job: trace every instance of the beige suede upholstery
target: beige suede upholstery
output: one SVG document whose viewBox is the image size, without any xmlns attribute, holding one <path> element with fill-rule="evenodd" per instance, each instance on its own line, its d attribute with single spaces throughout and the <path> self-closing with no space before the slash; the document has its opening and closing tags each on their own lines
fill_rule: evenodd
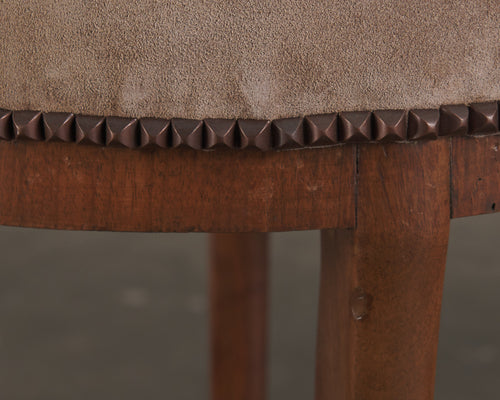
<svg viewBox="0 0 500 400">
<path fill-rule="evenodd" d="M 275 118 L 338 111 L 402 108 L 434 107 L 449 103 L 465 103 L 500 99 L 500 0 L 334 0 L 326 1 L 298 0 L 272 1 L 250 0 L 108 0 L 2 0 L 0 4 L 0 108 L 71 112 L 99 115 L 204 118 Z"/>
</svg>

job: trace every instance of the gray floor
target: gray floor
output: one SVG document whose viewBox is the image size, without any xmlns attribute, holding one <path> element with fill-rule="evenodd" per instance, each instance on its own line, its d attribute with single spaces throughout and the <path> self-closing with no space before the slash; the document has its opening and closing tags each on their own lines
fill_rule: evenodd
<svg viewBox="0 0 500 400">
<path fill-rule="evenodd" d="M 206 235 L 82 233 L 6 228 L 0 228 L 0 398 L 8 400 L 68 400 L 207 399 L 207 294 Z M 453 221 L 443 309 L 436 392 L 437 400 L 499 399 L 500 390 L 500 214 Z M 318 232 L 273 234 L 272 272 L 271 349 L 272 373 L 270 389 L 271 399 L 305 400 L 313 398 L 314 347 L 319 264 Z"/>
</svg>

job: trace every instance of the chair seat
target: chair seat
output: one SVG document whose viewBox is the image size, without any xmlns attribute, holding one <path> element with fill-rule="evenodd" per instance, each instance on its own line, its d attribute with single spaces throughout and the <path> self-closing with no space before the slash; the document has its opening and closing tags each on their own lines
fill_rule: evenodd
<svg viewBox="0 0 500 400">
<path fill-rule="evenodd" d="M 344 111 L 391 109 L 436 108 L 444 104 L 465 104 L 500 100 L 500 2 L 496 0 L 469 1 L 465 0 L 432 0 L 426 1 L 380 0 L 282 1 L 264 2 L 255 0 L 215 1 L 86 1 L 8 0 L 1 5 L 0 44 L 0 108 L 11 110 L 31 110 L 111 116 L 170 118 L 243 118 L 272 119 Z"/>
</svg>

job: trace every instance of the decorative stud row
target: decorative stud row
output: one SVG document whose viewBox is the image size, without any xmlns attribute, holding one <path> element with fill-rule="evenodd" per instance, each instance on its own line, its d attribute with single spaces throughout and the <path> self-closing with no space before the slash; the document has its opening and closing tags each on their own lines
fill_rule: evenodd
<svg viewBox="0 0 500 400">
<path fill-rule="evenodd" d="M 207 150 L 223 147 L 234 149 L 255 148 L 265 151 L 310 147 L 329 146 L 343 143 L 400 142 L 436 139 L 440 136 L 488 135 L 500 132 L 498 101 L 465 105 L 445 105 L 437 109 L 393 110 L 346 112 L 273 120 L 241 120 L 207 119 L 203 120 L 175 119 L 168 120 L 149 118 L 138 119 L 76 115 L 67 113 L 45 113 L 33 111 L 16 111 L 0 110 L 0 139 L 11 140 L 59 141 L 106 146 L 123 146 L 129 148 L 155 147 L 168 148 L 187 147 L 199 150 Z"/>
</svg>

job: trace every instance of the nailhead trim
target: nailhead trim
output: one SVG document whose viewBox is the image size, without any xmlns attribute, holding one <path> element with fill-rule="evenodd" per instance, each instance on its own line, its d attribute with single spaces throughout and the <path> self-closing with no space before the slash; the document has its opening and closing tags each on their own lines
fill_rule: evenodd
<svg viewBox="0 0 500 400">
<path fill-rule="evenodd" d="M 254 148 L 264 151 L 330 146 L 345 143 L 381 143 L 432 140 L 442 136 L 489 135 L 499 133 L 499 102 L 486 102 L 467 105 L 444 105 L 437 109 L 389 110 L 345 112 L 272 120 L 259 120 L 243 119 L 239 120 L 217 119 L 194 120 L 174 118 L 170 120 L 150 118 L 143 119 L 76 115 L 69 113 L 44 113 L 37 111 L 12 111 L 0 109 L 0 140 L 58 141 L 105 146 L 118 146 L 132 149 L 151 147 L 170 148 L 187 147 L 198 150 L 209 150 L 221 148 L 239 149 Z"/>
</svg>

